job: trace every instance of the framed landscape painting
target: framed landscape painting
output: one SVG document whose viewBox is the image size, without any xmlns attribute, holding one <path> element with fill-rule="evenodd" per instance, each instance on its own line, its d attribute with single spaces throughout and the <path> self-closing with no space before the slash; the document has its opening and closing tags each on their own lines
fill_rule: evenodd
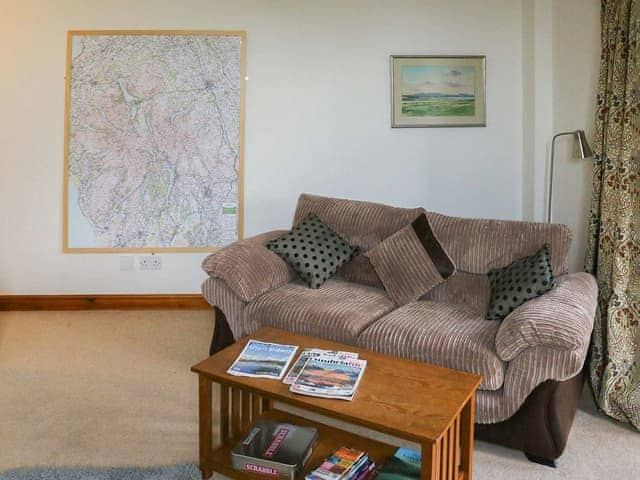
<svg viewBox="0 0 640 480">
<path fill-rule="evenodd" d="M 485 95 L 485 56 L 391 56 L 391 86 L 392 102 L 391 121 L 392 127 L 427 127 L 486 126 Z"/>
</svg>

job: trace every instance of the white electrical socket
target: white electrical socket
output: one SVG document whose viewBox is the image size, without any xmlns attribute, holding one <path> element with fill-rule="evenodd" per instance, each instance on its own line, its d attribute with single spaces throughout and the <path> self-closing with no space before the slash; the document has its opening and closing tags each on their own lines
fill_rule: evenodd
<svg viewBox="0 0 640 480">
<path fill-rule="evenodd" d="M 161 257 L 157 255 L 149 255 L 145 256 L 140 256 L 140 263 L 139 261 L 140 270 L 160 270 L 162 267 L 161 261 Z"/>
</svg>

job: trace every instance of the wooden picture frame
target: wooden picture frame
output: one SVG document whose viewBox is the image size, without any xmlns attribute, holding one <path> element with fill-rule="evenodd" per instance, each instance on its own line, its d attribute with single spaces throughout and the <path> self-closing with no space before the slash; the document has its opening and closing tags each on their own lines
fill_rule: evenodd
<svg viewBox="0 0 640 480">
<path fill-rule="evenodd" d="M 210 252 L 243 237 L 244 198 L 244 128 L 246 77 L 246 32 L 209 30 L 73 30 L 67 32 L 67 46 L 63 194 L 63 229 L 62 248 L 64 253 Z M 106 155 L 117 155 L 116 148 L 125 148 L 122 158 L 111 162 L 99 162 L 94 172 L 113 167 L 112 178 L 95 178 L 95 186 L 104 185 L 115 176 L 126 178 L 132 163 L 149 161 L 147 174 L 153 177 L 142 193 L 124 182 L 110 190 L 106 187 L 96 195 L 97 200 L 83 198 L 84 205 L 94 206 L 104 192 L 104 202 L 113 206 L 111 211 L 96 209 L 88 224 L 101 232 L 109 227 L 93 221 L 101 215 L 122 216 L 118 200 L 129 195 L 166 195 L 166 207 L 175 209 L 165 217 L 149 211 L 149 233 L 155 228 L 164 234 L 143 233 L 158 243 L 131 244 L 119 241 L 118 232 L 109 232 L 111 242 L 84 245 L 78 239 L 88 237 L 86 225 L 82 227 L 84 234 L 75 236 L 80 196 L 78 182 L 87 179 L 78 177 L 78 170 L 95 160 L 97 148 L 84 148 L 94 140 L 90 129 L 94 129 L 97 146 L 106 146 Z M 225 161 L 224 179 L 230 179 L 226 192 L 228 199 L 215 190 L 215 185 L 202 175 L 202 167 L 193 173 L 194 177 L 200 175 L 200 184 L 190 192 L 185 182 L 182 193 L 184 204 L 169 195 L 162 177 L 174 175 L 171 188 L 189 171 L 189 163 L 213 158 L 217 162 Z M 230 111 L 218 114 L 219 137 L 212 135 L 213 142 L 226 135 L 226 156 L 215 157 L 217 145 L 207 146 L 204 133 L 198 138 L 189 127 L 206 128 L 209 113 L 204 100 L 214 102 L 219 111 L 222 100 L 211 98 L 223 95 Z M 189 194 L 203 197 L 196 200 L 206 208 L 208 193 L 214 198 L 213 202 L 219 210 L 206 217 L 207 222 L 216 222 L 223 234 L 220 244 L 209 244 L 207 234 L 214 229 L 208 223 L 199 230 L 187 204 Z M 98 108 L 101 104 L 97 101 L 85 107 L 95 99 L 88 87 L 81 90 L 74 88 L 80 82 L 95 82 L 97 94 L 107 95 L 106 108 Z M 181 235 L 182 243 L 173 241 L 171 220 L 182 213 L 187 225 Z M 115 144 L 99 137 L 107 124 L 124 132 Z M 94 41 L 113 39 L 114 46 L 101 56 L 101 50 L 85 48 L 90 42 L 83 39 Z M 202 78 L 179 77 L 189 65 L 202 69 Z M 218 59 L 230 62 L 224 72 L 215 75 L 216 63 L 209 60 Z M 78 143 L 78 125 L 87 125 L 85 144 Z M 176 100 L 175 94 L 192 88 L 203 95 L 196 94 Z M 136 131 L 137 126 L 150 130 L 143 146 L 136 144 L 144 134 Z M 130 65 L 130 76 L 117 74 L 120 65 Z M 152 53 L 143 67 L 137 68 L 135 62 L 148 53 Z M 193 123 L 181 122 L 179 115 L 193 115 Z M 159 126 L 149 118 L 164 115 L 164 123 Z M 144 224 L 146 215 L 143 209 L 134 213 Z M 153 48 L 154 41 L 167 43 L 165 49 Z M 80 54 L 93 56 L 82 60 L 92 64 L 80 66 Z M 163 150 L 165 140 L 174 144 Z M 126 114 L 132 117 L 131 125 L 126 123 Z M 218 57 L 205 48 L 217 49 Z M 162 59 L 162 51 L 172 52 Z M 191 53 L 187 49 L 190 44 L 195 45 Z M 196 64 L 199 49 L 202 56 Z M 84 75 L 77 81 L 73 75 Z M 70 215 L 70 206 L 76 209 Z M 155 160 L 160 166 L 151 165 Z M 176 167 L 180 160 L 184 165 Z"/>
<path fill-rule="evenodd" d="M 391 82 L 391 128 L 416 127 L 486 127 L 486 57 L 480 55 L 458 56 L 437 56 L 391 55 L 390 60 Z"/>
</svg>

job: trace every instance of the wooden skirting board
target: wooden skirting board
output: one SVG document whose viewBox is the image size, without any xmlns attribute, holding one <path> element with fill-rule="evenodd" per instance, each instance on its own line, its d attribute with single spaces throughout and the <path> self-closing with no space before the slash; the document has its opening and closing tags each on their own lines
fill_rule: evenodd
<svg viewBox="0 0 640 480">
<path fill-rule="evenodd" d="M 139 310 L 172 309 L 200 310 L 213 308 L 198 294 L 105 294 L 103 295 L 0 295 L 0 311 L 67 310 Z"/>
</svg>

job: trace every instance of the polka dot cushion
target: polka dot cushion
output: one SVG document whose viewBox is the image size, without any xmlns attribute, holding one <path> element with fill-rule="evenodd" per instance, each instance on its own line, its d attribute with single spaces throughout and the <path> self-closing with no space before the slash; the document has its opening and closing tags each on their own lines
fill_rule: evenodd
<svg viewBox="0 0 640 480">
<path fill-rule="evenodd" d="M 555 281 L 550 260 L 549 246 L 545 244 L 539 251 L 532 255 L 515 261 L 508 266 L 498 269 L 494 269 L 488 272 L 491 290 L 489 306 L 486 318 L 490 320 L 501 320 L 519 306 L 530 300 L 543 294 L 555 287 Z"/>
<path fill-rule="evenodd" d="M 289 264 L 311 288 L 317 289 L 323 284 L 345 263 L 349 261 L 359 253 L 359 248 L 350 245 L 320 220 L 317 216 L 310 214 L 288 233 L 267 243 L 266 247 L 275 252 Z"/>
</svg>

